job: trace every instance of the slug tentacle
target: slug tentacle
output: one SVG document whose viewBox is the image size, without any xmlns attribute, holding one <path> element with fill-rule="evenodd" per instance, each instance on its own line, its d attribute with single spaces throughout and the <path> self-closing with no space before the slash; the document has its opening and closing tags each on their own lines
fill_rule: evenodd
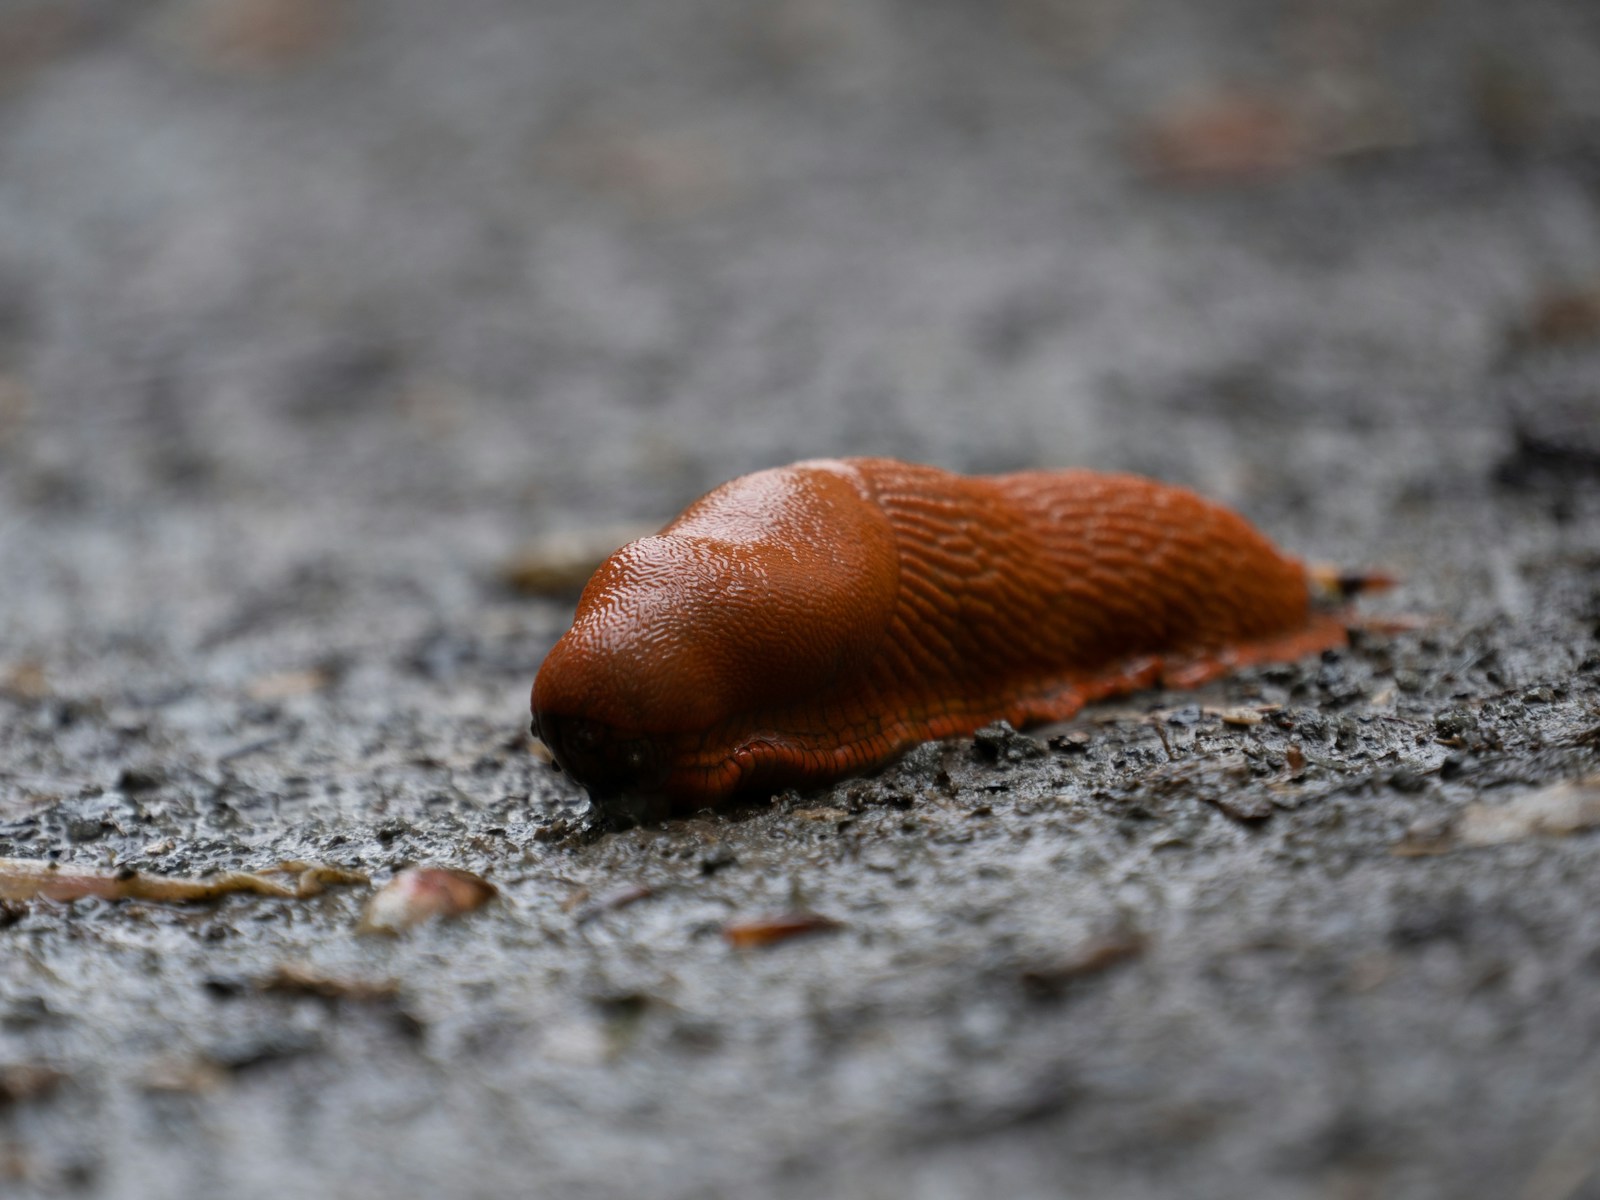
<svg viewBox="0 0 1600 1200">
<path fill-rule="evenodd" d="M 1241 517 L 1186 490 L 1130 476 L 1062 470 L 973 478 L 884 458 L 809 461 L 736 479 L 700 499 L 657 535 L 623 547 L 600 568 L 582 595 L 573 627 L 550 651 L 531 695 L 536 728 L 558 761 L 601 801 L 615 795 L 654 796 L 679 812 L 717 803 L 736 793 L 817 784 L 880 764 L 917 741 L 965 733 L 1002 717 L 1018 725 L 1065 719 L 1089 700 L 1159 682 L 1188 687 L 1244 664 L 1297 657 L 1344 643 L 1343 625 L 1312 610 L 1307 568 L 1281 553 Z"/>
</svg>

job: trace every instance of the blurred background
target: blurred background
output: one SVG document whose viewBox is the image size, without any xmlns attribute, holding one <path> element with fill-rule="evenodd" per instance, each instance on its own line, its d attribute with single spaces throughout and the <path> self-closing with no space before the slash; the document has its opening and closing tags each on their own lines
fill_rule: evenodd
<svg viewBox="0 0 1600 1200">
<path fill-rule="evenodd" d="M 1191 5 L 1179 0 L 815 0 L 564 3 L 559 0 L 8 0 L 0 14 L 0 484 L 12 575 L 31 582 L 5 604 L 12 638 L 60 629 L 67 597 L 87 619 L 158 597 L 319 569 L 360 543 L 380 560 L 427 578 L 444 552 L 457 570 L 484 569 L 536 533 L 628 517 L 657 521 L 732 474 L 815 454 L 890 454 L 971 470 L 1074 463 L 1148 471 L 1248 504 L 1253 494 L 1317 510 L 1321 537 L 1363 503 L 1382 508 L 1444 467 L 1494 459 L 1509 435 L 1503 359 L 1526 328 L 1581 342 L 1600 324 L 1600 9 L 1581 0 L 1304 0 Z"/>
<path fill-rule="evenodd" d="M 529 546 L 548 534 L 660 521 L 727 477 L 809 455 L 888 454 L 973 471 L 1070 464 L 1136 470 L 1193 485 L 1242 508 L 1297 554 L 1402 574 L 1399 608 L 1473 626 L 1500 658 L 1478 690 L 1567 678 L 1595 624 L 1600 406 L 1600 5 L 1591 0 L 336 0 L 0 0 L 0 853 L 66 853 L 180 872 L 307 854 L 390 865 L 431 854 L 507 873 L 499 836 L 541 855 L 529 822 L 581 800 L 536 769 L 521 738 L 532 672 L 572 609 L 507 587 Z M 564 1029 L 594 1007 L 558 945 L 530 934 L 530 911 L 566 937 L 573 922 L 530 874 L 515 918 L 386 959 L 349 947 L 340 911 L 255 925 L 116 925 L 109 950 L 66 917 L 36 914 L 7 934 L 42 956 L 0 971 L 0 1058 L 61 1063 L 85 1091 L 37 1122 L 20 1100 L 6 1180 L 130 1196 L 171 1177 L 211 1194 L 362 1177 L 373 1187 L 556 1164 L 573 1195 L 624 1194 L 643 1179 L 664 1195 L 746 1194 L 829 1157 L 837 1119 L 893 1196 L 923 1078 L 966 1086 L 927 1046 L 981 1043 L 1000 1090 L 1037 1056 L 995 1028 L 1070 1039 L 1071 1022 L 968 1005 L 932 969 L 906 985 L 928 1041 L 896 1043 L 901 1017 L 855 1014 L 883 1040 L 826 1042 L 830 1076 L 784 1039 L 807 982 L 782 971 L 740 976 L 703 944 L 626 929 L 586 946 L 625 1016 L 636 962 L 719 982 L 702 999 L 730 1052 L 601 1080 L 548 1064 L 524 1012 Z M 1157 1017 L 1126 1000 L 1075 1054 L 1115 1059 L 1096 1079 L 1123 1096 L 1128 1147 L 1201 1145 L 1204 1179 L 1173 1155 L 1149 1177 L 1214 1195 L 1362 1196 L 1405 1176 L 1346 1172 L 1391 1117 L 1455 1182 L 1406 1195 L 1511 1194 L 1539 1161 L 1540 1085 L 1595 1033 L 1555 973 L 1495 1018 L 1554 1039 L 1538 1052 L 1434 1016 L 1477 986 L 1457 963 L 1318 1058 L 1294 1057 L 1305 1022 L 1285 1015 L 1277 1043 L 1150 1041 Z M 423 1066 L 330 1016 L 222 1005 L 198 981 L 313 952 L 358 968 L 409 972 L 433 1061 Z M 340 1073 L 242 1087 L 197 1130 L 139 1107 L 152 1055 L 175 1046 L 224 1065 L 270 1058 L 308 1024 Z M 957 1121 L 1000 1174 L 924 1175 L 922 1195 L 1051 1194 L 1058 1110 L 1024 1095 Z M 842 881 L 836 910 L 947 917 L 903 936 L 933 956 L 967 928 L 961 884 L 879 894 Z M 1303 937 L 1325 948 L 1379 885 L 1332 877 L 1309 887 Z M 1432 793 L 1379 791 L 1348 827 L 1374 861 Z M 1184 1089 L 1261 1119 L 1215 1130 L 1159 1108 Z M 632 862 L 621 838 L 560 869 L 603 890 Z M 1055 867 L 1007 895 L 1046 928 L 1057 912 Z M 728 1120 L 727 1158 L 696 1166 L 672 1143 Z M 1548 943 L 1587 955 L 1584 915 L 1550 902 Z M 1180 914 L 1221 858 L 1168 862 Z M 1322 1147 L 1289 1191 L 1260 1190 L 1292 1145 Z M 394 1110 L 396 1093 L 439 1085 L 458 1112 Z M 1319 1080 L 1351 1057 L 1366 1064 L 1335 1113 Z M 831 993 L 843 1005 L 876 958 L 869 941 Z M 1284 876 L 1270 857 L 1237 868 L 1272 895 Z M 336 1093 L 320 1143 L 294 1116 Z M 359 1140 L 382 1125 L 440 1170 L 429 1176 L 393 1142 Z M 1147 1193 L 1101 1161 L 1101 1196 Z M 1272 1123 L 1286 1094 L 1306 1119 L 1281 1141 Z M 1277 994 L 1295 968 L 1273 959 L 1256 994 Z M 1188 1003 L 1203 966 L 1150 1001 Z M 528 1073 L 483 1091 L 472 1080 L 515 1062 Z M 770 1004 L 778 1028 L 738 1025 Z M 1452 702 L 1446 681 L 1415 704 Z"/>
<path fill-rule="evenodd" d="M 0 450 L 9 512 L 127 522 L 159 506 L 335 530 L 445 520 L 468 509 L 478 542 L 608 513 L 664 514 L 730 474 L 811 454 L 888 453 L 970 469 L 1075 463 L 1144 468 L 1239 496 L 1291 440 L 1306 490 L 1332 486 L 1374 440 L 1429 442 L 1443 422 L 1500 437 L 1503 399 L 1482 383 L 1510 333 L 1551 293 L 1592 293 L 1600 276 L 1600 11 L 1587 2 L 1410 0 L 1184 3 L 1179 0 L 792 0 L 592 4 L 480 0 L 9 0 L 0 14 Z"/>
</svg>

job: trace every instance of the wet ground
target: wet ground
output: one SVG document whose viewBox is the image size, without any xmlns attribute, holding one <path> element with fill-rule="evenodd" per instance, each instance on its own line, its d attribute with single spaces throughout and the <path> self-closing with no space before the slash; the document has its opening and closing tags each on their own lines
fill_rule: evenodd
<svg viewBox="0 0 1600 1200">
<path fill-rule="evenodd" d="M 9 903 L 0 922 L 0 1190 L 9 1195 L 876 1197 L 1514 1197 L 1561 1200 L 1600 1190 L 1600 383 L 1600 10 L 1583 3 L 1182 4 L 1179 0 L 809 0 L 591 5 L 280 0 L 45 0 L 0 11 L 0 854 L 187 876 L 301 859 L 362 870 L 377 886 L 414 861 L 465 867 L 501 893 L 480 912 L 386 940 L 354 931 L 372 886 L 341 886 L 304 901 L 239 895 L 212 905 Z M 1296 554 L 1399 574 L 1343 654 L 1095 707 L 1069 727 L 932 744 L 874 778 L 663 826 L 597 834 L 580 792 L 533 755 L 525 731 L 531 676 L 572 608 L 507 586 L 505 568 L 542 535 L 656 519 L 740 471 L 819 453 L 887 453 L 969 470 L 1069 464 L 1145 471 L 1232 502 Z M 837 925 L 760 948 L 730 945 L 728 923 L 803 910 Z"/>
</svg>

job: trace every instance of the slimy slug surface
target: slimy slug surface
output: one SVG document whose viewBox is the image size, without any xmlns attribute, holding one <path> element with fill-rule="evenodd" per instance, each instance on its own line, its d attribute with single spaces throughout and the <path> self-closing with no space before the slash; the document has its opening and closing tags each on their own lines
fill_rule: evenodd
<svg viewBox="0 0 1600 1200">
<path fill-rule="evenodd" d="M 882 764 L 917 742 L 967 733 L 1001 718 L 1018 726 L 1068 718 L 1090 700 L 1155 684 L 1190 687 L 1245 664 L 1292 659 L 1345 643 L 1344 625 L 1312 608 L 1307 568 L 1282 553 L 1240 516 L 1187 490 L 1132 476 L 1069 469 L 971 477 L 887 458 L 806 461 L 737 478 L 699 499 L 657 534 L 623 546 L 602 565 L 583 591 L 572 627 L 546 657 L 532 689 L 533 730 L 601 806 L 627 796 L 688 813 L 741 794 L 820 784 Z"/>
</svg>

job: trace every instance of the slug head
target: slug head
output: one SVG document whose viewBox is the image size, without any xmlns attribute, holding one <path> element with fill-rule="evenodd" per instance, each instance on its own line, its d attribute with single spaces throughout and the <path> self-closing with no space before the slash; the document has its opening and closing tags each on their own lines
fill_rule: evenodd
<svg viewBox="0 0 1600 1200">
<path fill-rule="evenodd" d="M 609 812 L 623 799 L 658 798 L 679 811 L 713 803 L 738 790 L 751 740 L 781 736 L 783 713 L 837 684 L 876 647 L 888 623 L 897 584 L 897 562 L 886 524 L 849 473 L 818 463 L 759 473 L 733 482 L 702 499 L 659 535 L 626 545 L 601 566 L 581 596 L 573 626 L 547 655 L 531 692 L 534 730 L 565 769 Z"/>
<path fill-rule="evenodd" d="M 631 815 L 642 820 L 652 801 L 662 796 L 666 777 L 657 743 L 648 737 L 627 737 L 611 726 L 580 717 L 568 717 L 534 708 L 532 731 L 546 744 L 558 764 L 586 787 L 597 806 L 609 814 L 616 814 L 629 798 L 639 801 Z"/>
</svg>

